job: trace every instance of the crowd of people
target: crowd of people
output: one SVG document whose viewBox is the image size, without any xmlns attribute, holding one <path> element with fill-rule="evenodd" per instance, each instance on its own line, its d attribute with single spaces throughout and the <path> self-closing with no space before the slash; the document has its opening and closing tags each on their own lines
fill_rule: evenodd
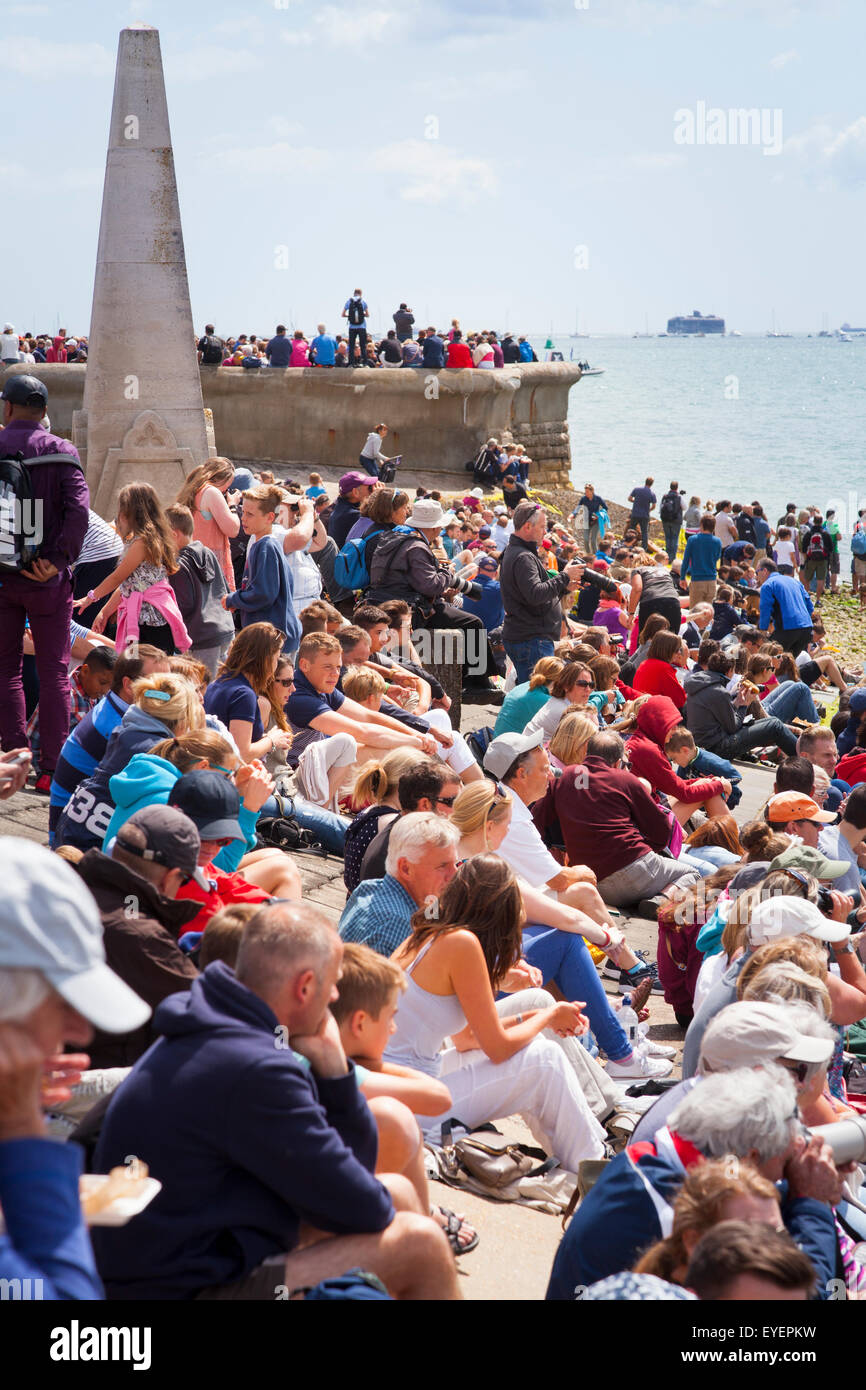
<svg viewBox="0 0 866 1390">
<path fill-rule="evenodd" d="M 289 332 L 284 324 L 279 324 L 270 339 L 254 334 L 218 336 L 213 324 L 207 324 L 196 346 L 200 364 L 253 369 L 262 367 L 369 368 L 397 369 L 411 367 L 431 369 L 466 368 L 489 370 L 511 364 L 535 362 L 539 359 L 526 336 L 486 330 L 464 332 L 456 318 L 447 330 L 416 325 L 415 314 L 402 302 L 392 316 L 394 326 L 377 335 L 368 329 L 369 307 L 361 289 L 356 289 L 341 310 L 341 318 L 346 320 L 346 333 L 329 333 L 326 323 L 318 323 L 316 334 L 308 336 L 301 328 Z"/>
<path fill-rule="evenodd" d="M 821 1127 L 860 1113 L 851 1045 L 866 1014 L 866 978 L 858 949 L 866 912 L 866 682 L 830 649 L 818 614 L 820 569 L 807 541 L 801 575 L 778 552 L 787 537 L 756 529 L 762 508 L 719 505 L 676 527 L 662 501 L 665 550 L 651 543 L 652 478 L 634 492 L 630 524 L 616 537 L 606 505 L 589 486 L 568 523 L 529 495 L 521 450 L 488 440 L 491 466 L 461 498 L 384 482 L 381 425 L 332 495 L 317 473 L 305 484 L 209 458 L 168 502 L 144 481 L 122 489 L 113 526 L 93 512 L 75 448 L 46 428 L 47 390 L 35 377 L 17 374 L 4 384 L 0 454 L 21 459 L 42 521 L 38 538 L 17 536 L 0 591 L 0 798 L 32 782 L 49 805 L 50 849 L 13 837 L 2 841 L 7 887 L 0 912 L 0 1277 L 42 1279 L 45 1298 L 273 1299 L 338 1281 L 348 1296 L 459 1298 L 456 1261 L 478 1246 L 479 1232 L 430 1193 L 424 1144 L 440 1151 L 452 1132 L 519 1115 L 580 1194 L 551 1270 L 549 1299 L 798 1299 L 860 1296 L 865 1276 L 855 1250 L 866 1239 L 861 1168 L 835 1154 Z M 162 1187 L 128 1224 L 86 1229 L 77 1203 L 80 1171 L 138 1183 L 142 1163 Z M 339 860 L 347 894 L 338 927 L 303 897 L 303 854 Z M 738 820 L 744 761 L 772 769 L 761 813 Z M 678 1049 L 651 1036 L 650 1002 L 685 1030 L 681 1079 L 673 1075 Z M 656 962 L 628 942 L 628 917 L 658 924 Z M 456 700 L 490 708 L 489 726 L 466 734 L 457 727 Z M 755 540 L 723 542 L 723 527 L 746 515 Z"/>
</svg>

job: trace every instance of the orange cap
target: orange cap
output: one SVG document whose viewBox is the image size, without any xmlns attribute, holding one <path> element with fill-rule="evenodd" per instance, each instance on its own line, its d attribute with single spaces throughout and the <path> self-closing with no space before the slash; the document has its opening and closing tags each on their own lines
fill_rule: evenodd
<svg viewBox="0 0 866 1390">
<path fill-rule="evenodd" d="M 827 824 L 836 822 L 836 815 L 831 812 L 823 811 L 813 799 L 795 791 L 786 791 L 773 796 L 768 802 L 767 813 L 768 821 L 775 824 L 786 823 L 790 821 L 805 820 Z"/>
</svg>

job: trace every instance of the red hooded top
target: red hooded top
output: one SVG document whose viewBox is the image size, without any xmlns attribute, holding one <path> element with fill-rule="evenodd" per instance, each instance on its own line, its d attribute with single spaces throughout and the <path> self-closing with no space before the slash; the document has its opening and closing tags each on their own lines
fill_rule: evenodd
<svg viewBox="0 0 866 1390">
<path fill-rule="evenodd" d="M 721 778 L 699 778 L 688 781 L 677 776 L 664 752 L 665 742 L 675 728 L 683 723 L 682 714 L 673 702 L 665 696 L 654 695 L 649 698 L 637 713 L 637 730 L 627 741 L 627 751 L 630 769 L 636 775 L 647 779 L 655 792 L 663 792 L 674 800 L 698 803 L 723 792 Z"/>
<path fill-rule="evenodd" d="M 677 678 L 675 669 L 669 662 L 654 658 L 647 658 L 638 667 L 633 680 L 634 689 L 643 694 L 667 696 L 681 711 L 686 702 L 686 692 Z"/>
</svg>

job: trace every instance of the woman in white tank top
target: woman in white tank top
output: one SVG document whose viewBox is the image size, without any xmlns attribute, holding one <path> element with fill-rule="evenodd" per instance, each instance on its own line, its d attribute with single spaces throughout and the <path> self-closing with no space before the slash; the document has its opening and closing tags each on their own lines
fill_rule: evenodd
<svg viewBox="0 0 866 1390">
<path fill-rule="evenodd" d="M 453 1105 L 446 1115 L 418 1118 L 425 1135 L 437 1140 L 441 1123 L 451 1116 L 471 1126 L 521 1112 L 539 1142 L 568 1169 L 575 1172 L 581 1159 L 604 1156 L 604 1131 L 593 1115 L 562 1049 L 544 1031 L 570 1037 L 586 1032 L 587 1023 L 577 1003 L 555 1003 L 541 991 L 527 990 L 497 1005 L 494 992 L 518 987 L 526 978 L 518 966 L 524 917 L 519 890 L 510 868 L 497 855 L 481 854 L 466 860 L 436 906 L 439 915 L 431 917 L 429 905 L 414 916 L 412 933 L 392 957 L 406 970 L 409 981 L 396 1018 L 396 1030 L 385 1058 L 446 1079 Z"/>
</svg>

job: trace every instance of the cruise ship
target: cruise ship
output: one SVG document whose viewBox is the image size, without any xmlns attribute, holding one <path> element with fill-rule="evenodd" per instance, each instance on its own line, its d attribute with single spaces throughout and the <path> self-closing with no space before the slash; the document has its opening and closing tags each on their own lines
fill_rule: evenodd
<svg viewBox="0 0 866 1390">
<path fill-rule="evenodd" d="M 669 319 L 667 323 L 667 335 L 691 335 L 695 336 L 725 333 L 725 319 L 712 314 L 704 315 L 698 310 L 694 310 L 690 316 L 679 316 Z"/>
</svg>

